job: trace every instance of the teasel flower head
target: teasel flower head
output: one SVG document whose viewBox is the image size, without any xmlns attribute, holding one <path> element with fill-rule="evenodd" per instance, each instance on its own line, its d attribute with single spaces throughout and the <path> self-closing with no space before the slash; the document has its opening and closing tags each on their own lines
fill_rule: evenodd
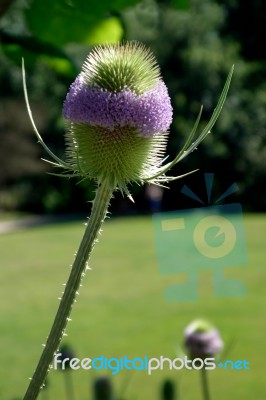
<svg viewBox="0 0 266 400">
<path fill-rule="evenodd" d="M 123 45 L 99 47 L 90 53 L 83 66 L 82 71 L 71 86 L 63 106 L 63 114 L 67 122 L 67 131 L 66 136 L 68 161 L 80 175 L 102 181 L 108 180 L 111 185 L 126 191 L 127 184 L 133 181 L 140 182 L 145 180 L 160 163 L 165 150 L 167 131 L 172 120 L 172 109 L 167 89 L 160 76 L 159 69 L 151 53 L 141 45 L 134 43 L 130 43 Z"/>
<path fill-rule="evenodd" d="M 218 353 L 223 349 L 223 342 L 221 338 L 218 330 L 207 321 L 203 320 L 196 320 L 189 324 L 186 328 L 184 333 L 185 341 L 184 345 L 189 352 L 192 358 L 201 358 L 212 357 Z"/>
<path fill-rule="evenodd" d="M 200 135 L 193 141 L 201 115 L 201 109 L 194 126 L 185 144 L 173 161 L 164 164 L 168 132 L 172 119 L 172 108 L 167 88 L 161 77 L 159 68 L 155 59 L 149 50 L 141 44 L 133 41 L 120 44 L 101 46 L 96 47 L 91 51 L 83 65 L 81 72 L 71 86 L 64 102 L 63 109 L 63 115 L 66 122 L 66 161 L 59 159 L 44 143 L 33 121 L 28 100 L 25 79 L 25 73 L 23 69 L 25 99 L 32 124 L 39 141 L 54 160 L 53 165 L 64 170 L 61 175 L 69 177 L 76 176 L 82 179 L 93 179 L 100 183 L 104 181 L 128 194 L 128 184 L 135 182 L 142 184 L 147 182 L 162 185 L 179 177 L 166 176 L 167 172 L 178 162 L 184 158 L 197 147 L 210 131 L 220 113 L 228 91 L 233 70 L 231 70 L 219 101 L 210 121 Z"/>
</svg>

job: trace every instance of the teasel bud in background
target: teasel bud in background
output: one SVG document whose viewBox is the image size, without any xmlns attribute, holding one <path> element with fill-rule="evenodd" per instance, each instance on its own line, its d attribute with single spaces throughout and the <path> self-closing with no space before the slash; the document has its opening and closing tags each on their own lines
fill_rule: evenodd
<svg viewBox="0 0 266 400">
<path fill-rule="evenodd" d="M 223 342 L 221 338 L 218 330 L 211 324 L 208 321 L 200 319 L 195 320 L 186 327 L 184 334 L 185 338 L 185 342 L 184 344 L 189 353 L 191 360 L 195 359 L 196 362 L 199 363 L 199 359 L 203 360 L 206 358 L 212 358 L 223 349 Z M 201 381 L 203 400 L 209 400 L 211 399 L 209 386 L 207 376 L 207 371 L 204 366 L 200 368 Z"/>
<path fill-rule="evenodd" d="M 194 321 L 186 327 L 184 334 L 185 340 L 184 344 L 190 355 L 191 359 L 198 358 L 203 359 L 209 357 L 213 357 L 223 349 L 223 342 L 221 338 L 218 330 L 214 327 L 207 321 L 199 319 Z"/>
</svg>

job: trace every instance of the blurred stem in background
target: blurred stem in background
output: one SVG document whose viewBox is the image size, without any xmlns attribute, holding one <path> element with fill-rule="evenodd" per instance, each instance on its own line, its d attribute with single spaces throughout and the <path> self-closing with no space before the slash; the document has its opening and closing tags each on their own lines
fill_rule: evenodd
<svg viewBox="0 0 266 400">
<path fill-rule="evenodd" d="M 65 390 L 66 396 L 66 400 L 75 400 L 74 389 L 72 374 L 72 373 L 71 369 L 68 369 L 64 374 Z"/>
<path fill-rule="evenodd" d="M 170 380 L 168 379 L 163 382 L 161 392 L 161 399 L 164 400 L 177 400 L 179 399 L 178 395 L 178 391 L 176 389 L 174 383 Z"/>
<path fill-rule="evenodd" d="M 207 370 L 205 368 L 201 368 L 200 372 L 201 374 L 202 391 L 203 395 L 203 399 L 206 400 L 211 400 L 209 388 L 208 383 Z"/>
<path fill-rule="evenodd" d="M 113 398 L 113 392 L 112 385 L 110 379 L 106 377 L 102 377 L 95 380 L 93 388 L 93 400 L 112 400 Z"/>
<path fill-rule="evenodd" d="M 75 396 L 74 387 L 73 383 L 72 370 L 70 366 L 70 362 L 75 356 L 73 349 L 69 346 L 69 345 L 65 344 L 59 347 L 60 360 L 62 364 L 60 362 L 61 369 L 64 376 L 65 396 L 66 400 L 75 400 Z"/>
</svg>

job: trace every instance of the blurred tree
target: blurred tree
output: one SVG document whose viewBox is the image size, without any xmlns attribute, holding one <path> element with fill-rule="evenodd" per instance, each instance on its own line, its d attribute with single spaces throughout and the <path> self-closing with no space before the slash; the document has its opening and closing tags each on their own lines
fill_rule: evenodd
<svg viewBox="0 0 266 400">
<path fill-rule="evenodd" d="M 74 2 L 65 0 L 46 1 L 34 0 L 27 2 L 23 0 L 1 2 L 0 13 L 0 31 L 1 49 L 0 56 L 1 70 L 0 97 L 1 101 L 0 134 L 2 145 L 0 149 L 1 170 L 0 175 L 0 208 L 20 208 L 37 212 L 65 212 L 71 207 L 73 212 L 80 211 L 87 206 L 86 201 L 92 197 L 93 184 L 76 186 L 76 182 L 67 180 L 63 181 L 47 175 L 37 175 L 42 171 L 54 172 L 49 166 L 39 161 L 41 149 L 34 144 L 32 130 L 28 120 L 23 97 L 21 78 L 21 57 L 25 58 L 31 102 L 37 124 L 49 146 L 59 154 L 64 152 L 64 127 L 61 115 L 61 108 L 67 89 L 77 74 L 81 64 L 92 44 L 100 42 L 117 42 L 122 37 L 122 28 L 118 19 L 112 16 L 111 11 L 135 4 L 137 0 L 110 0 L 85 2 L 80 0 Z"/>
<path fill-rule="evenodd" d="M 218 180 L 214 189 L 214 197 L 219 195 L 234 181 L 238 181 L 241 191 L 241 198 L 246 209 L 265 210 L 266 198 L 266 189 L 261 185 L 265 179 L 266 163 L 266 98 L 265 83 L 249 86 L 253 67 L 240 56 L 240 45 L 232 39 L 224 40 L 221 35 L 226 19 L 226 10 L 213 1 L 207 0 L 194 0 L 190 2 L 190 11 L 176 11 L 168 7 L 163 2 L 159 4 L 152 0 L 146 0 L 124 12 L 123 17 L 128 39 L 140 39 L 148 44 L 156 54 L 162 68 L 162 72 L 169 88 L 174 108 L 174 119 L 170 138 L 169 153 L 173 156 L 181 146 L 195 119 L 201 104 L 205 105 L 201 126 L 205 124 L 215 106 L 225 78 L 232 64 L 236 67 L 232 85 L 225 107 L 212 133 L 199 147 L 198 151 L 177 166 L 176 173 L 180 174 L 198 167 L 203 172 L 214 172 L 217 176 Z M 178 200 L 179 207 L 188 205 L 187 198 L 180 204 L 180 189 L 184 184 L 183 180 L 171 185 L 178 190 L 165 192 L 165 207 L 176 208 Z M 197 173 L 186 179 L 190 185 L 198 186 L 199 194 L 206 196 L 204 184 L 199 184 L 199 177 Z"/>
<path fill-rule="evenodd" d="M 247 0 L 243 1 L 239 0 L 218 0 L 218 2 L 224 10 L 226 14 L 226 20 L 223 29 L 223 33 L 237 41 L 241 44 L 241 53 L 245 59 L 257 61 L 260 60 L 265 62 L 266 58 L 266 50 L 263 39 L 266 35 L 266 4 L 264 0 Z"/>
<path fill-rule="evenodd" d="M 88 207 L 84 200 L 92 197 L 93 184 L 76 185 L 75 181 L 63 180 L 47 175 L 36 175 L 42 170 L 53 172 L 49 166 L 38 161 L 40 150 L 27 133 L 32 131 L 23 106 L 20 65 L 21 55 L 25 58 L 30 96 L 36 121 L 47 143 L 60 157 L 64 150 L 64 125 L 61 116 L 61 106 L 68 87 L 76 75 L 91 46 L 96 43 L 115 42 L 122 38 L 142 41 L 152 48 L 158 59 L 173 102 L 175 118 L 171 130 L 168 153 L 172 156 L 178 151 L 193 124 L 201 104 L 204 104 L 202 127 L 215 106 L 226 76 L 233 62 L 236 68 L 229 96 L 221 116 L 212 133 L 192 156 L 177 166 L 177 175 L 199 167 L 202 172 L 214 172 L 217 176 L 214 196 L 220 194 L 233 181 L 238 181 L 241 191 L 241 199 L 246 209 L 265 210 L 266 198 L 265 178 L 266 156 L 266 116 L 265 63 L 264 50 L 256 35 L 264 33 L 263 15 L 264 5 L 262 1 L 251 2 L 210 0 L 110 0 L 85 2 L 81 0 L 54 0 L 42 1 L 6 0 L 0 8 L 0 25 L 1 101 L 0 132 L 2 143 L 0 154 L 3 167 L 0 173 L 0 207 L 7 203 L 10 195 L 10 206 L 33 210 L 37 212 L 74 211 L 82 211 Z M 177 190 L 165 192 L 165 207 L 172 208 L 188 206 L 187 199 L 180 200 L 180 189 L 184 184 L 198 186 L 200 177 L 196 174 L 185 181 L 178 181 L 171 186 Z M 133 188 L 136 196 L 143 200 L 145 189 Z M 254 21 L 252 29 L 245 29 L 249 17 Z M 147 205 L 142 201 L 139 207 L 143 210 Z"/>
</svg>

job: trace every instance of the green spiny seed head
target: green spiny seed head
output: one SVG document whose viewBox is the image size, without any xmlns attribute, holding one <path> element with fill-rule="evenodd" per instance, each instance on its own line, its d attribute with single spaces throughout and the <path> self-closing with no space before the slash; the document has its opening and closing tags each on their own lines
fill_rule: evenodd
<svg viewBox="0 0 266 400">
<path fill-rule="evenodd" d="M 67 158 L 75 170 L 80 171 L 81 175 L 88 178 L 95 178 L 100 182 L 108 180 L 112 186 L 117 186 L 122 190 L 127 192 L 127 184 L 133 181 L 140 182 L 145 179 L 147 171 L 152 171 L 155 166 L 159 165 L 166 146 L 167 134 L 161 134 L 151 139 L 143 137 L 137 134 L 135 130 L 129 127 L 123 128 L 118 127 L 111 131 L 105 128 L 97 126 L 91 126 L 83 123 L 75 124 L 72 123 L 68 125 L 66 137 L 67 141 Z"/>
<path fill-rule="evenodd" d="M 123 45 L 115 45 L 103 47 L 98 47 L 93 50 L 85 62 L 82 69 L 84 73 L 86 83 L 90 86 L 98 86 L 109 91 L 114 92 L 121 91 L 126 88 L 137 94 L 141 94 L 155 87 L 160 75 L 160 71 L 155 59 L 151 52 L 142 45 L 134 42 L 130 42 Z"/>
<path fill-rule="evenodd" d="M 128 183 L 133 181 L 142 182 L 160 166 L 165 149 L 167 132 L 172 119 L 172 109 L 166 86 L 159 76 L 159 68 L 149 51 L 141 45 L 130 44 L 99 47 L 91 52 L 83 66 L 81 73 L 71 86 L 64 104 L 63 113 L 67 123 L 66 141 L 67 145 L 67 162 L 77 174 L 83 177 L 96 179 L 100 182 L 105 180 L 125 191 Z"/>
</svg>

